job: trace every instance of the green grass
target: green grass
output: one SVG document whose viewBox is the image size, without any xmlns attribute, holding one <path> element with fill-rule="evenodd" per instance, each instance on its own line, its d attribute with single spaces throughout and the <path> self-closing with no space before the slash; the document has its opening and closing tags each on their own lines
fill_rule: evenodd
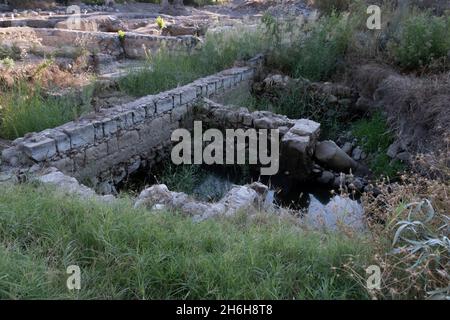
<svg viewBox="0 0 450 320">
<path fill-rule="evenodd" d="M 385 175 L 383 176 L 395 177 L 398 172 L 403 170 L 404 166 L 397 160 L 392 161 L 386 154 L 388 147 L 395 141 L 392 133 L 388 128 L 385 117 L 380 113 L 375 113 L 372 117 L 367 119 L 365 118 L 360 120 L 353 124 L 352 133 L 359 141 L 364 151 L 369 155 L 369 165 L 373 173 L 377 176 Z"/>
<path fill-rule="evenodd" d="M 264 49 L 265 44 L 259 31 L 244 27 L 231 31 L 227 31 L 219 33 L 209 33 L 200 48 L 190 53 L 170 52 L 167 49 L 163 48 L 156 53 L 149 56 L 146 66 L 138 71 L 132 71 L 118 82 L 120 89 L 128 94 L 136 96 L 142 96 L 157 93 L 174 88 L 180 85 L 184 85 L 197 79 L 223 70 L 232 66 L 236 60 L 245 60 L 250 58 Z"/>
<path fill-rule="evenodd" d="M 199 184 L 206 173 L 201 167 L 200 165 L 175 165 L 171 164 L 164 167 L 164 169 L 161 174 L 158 180 L 162 183 L 166 184 L 170 191 L 184 192 L 191 195 L 195 187 Z"/>
<path fill-rule="evenodd" d="M 80 116 L 81 114 L 90 110 L 90 99 L 92 95 L 92 88 L 90 87 L 84 90 L 81 96 L 81 104 L 73 93 L 61 98 L 57 97 L 46 96 L 40 87 L 31 88 L 29 84 L 22 82 L 15 85 L 13 89 L 6 92 L 0 96 L 0 137 L 7 139 L 13 139 L 18 138 L 29 132 L 38 132 L 48 128 L 52 128 L 73 120 Z"/>
<path fill-rule="evenodd" d="M 284 115 L 292 119 L 306 118 L 321 123 L 321 138 L 326 139 L 336 139 L 342 131 L 346 129 L 346 123 L 351 115 L 348 109 L 343 107 L 338 108 L 328 103 L 328 97 L 317 93 L 313 90 L 309 89 L 307 85 L 298 83 L 289 85 L 285 88 L 266 91 L 266 96 L 261 97 L 253 96 L 241 101 L 251 110 L 265 110 Z"/>
<path fill-rule="evenodd" d="M 169 213 L 154 214 L 143 210 L 133 210 L 129 200 L 123 199 L 114 204 L 103 204 L 63 196 L 43 186 L 30 185 L 0 187 L 0 298 L 6 299 L 31 298 L 85 298 L 89 299 L 108 298 L 139 299 L 189 298 L 256 299 L 264 298 L 285 299 L 297 298 L 322 299 L 367 298 L 365 290 L 348 273 L 338 269 L 351 257 L 364 268 L 370 249 L 366 241 L 339 235 L 302 231 L 293 225 L 263 214 L 252 220 L 243 214 L 233 219 L 210 220 L 202 223 L 194 223 L 188 218 Z M 81 289 L 78 293 L 66 289 L 66 267 L 73 264 L 81 266 Z"/>
</svg>

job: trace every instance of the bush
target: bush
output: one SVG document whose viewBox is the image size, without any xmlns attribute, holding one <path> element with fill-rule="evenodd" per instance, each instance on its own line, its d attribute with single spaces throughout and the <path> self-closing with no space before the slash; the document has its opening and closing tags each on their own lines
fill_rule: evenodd
<svg viewBox="0 0 450 320">
<path fill-rule="evenodd" d="M 357 299 L 368 298 L 363 286 L 358 285 L 353 277 L 341 268 L 350 259 L 359 265 L 356 270 L 361 272 L 368 262 L 365 258 L 371 255 L 369 241 L 361 237 L 303 231 L 290 222 L 263 213 L 251 219 L 245 212 L 234 218 L 224 218 L 195 223 L 190 218 L 167 212 L 149 213 L 146 209 L 134 210 L 130 201 L 125 198 L 113 204 L 104 204 L 65 196 L 43 186 L 22 185 L 0 187 L 0 285 L 0 298 L 5 299 L 245 299 Z M 69 291 L 66 286 L 68 265 L 78 265 L 81 269 L 81 291 Z"/>
<path fill-rule="evenodd" d="M 415 12 L 401 22 L 396 38 L 390 42 L 390 52 L 400 66 L 411 69 L 421 67 L 430 64 L 433 60 L 441 58 L 447 58 L 450 53 L 450 17 L 441 17 L 433 16 L 429 13 Z"/>
<path fill-rule="evenodd" d="M 4 66 L 5 68 L 9 69 L 14 67 L 15 65 L 15 61 L 12 59 L 8 57 L 5 58 L 1 59 L 0 60 L 0 64 Z"/>
</svg>

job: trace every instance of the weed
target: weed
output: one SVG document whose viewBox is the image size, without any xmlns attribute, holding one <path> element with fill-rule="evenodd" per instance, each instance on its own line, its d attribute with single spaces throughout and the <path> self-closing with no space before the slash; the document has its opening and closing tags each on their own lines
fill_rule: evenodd
<svg viewBox="0 0 450 320">
<path fill-rule="evenodd" d="M 159 15 L 156 19 L 156 23 L 157 25 L 160 29 L 164 29 L 166 26 L 165 20 L 160 16 Z"/>
<path fill-rule="evenodd" d="M 393 177 L 400 171 L 404 169 L 404 167 L 398 160 L 392 161 L 390 160 L 386 153 L 388 148 L 393 142 L 394 138 L 387 125 L 385 117 L 380 113 L 376 113 L 369 119 L 362 119 L 353 124 L 352 129 L 352 133 L 359 141 L 364 150 L 368 154 L 369 160 L 369 165 L 375 175 L 378 176 L 383 175 Z"/>
</svg>

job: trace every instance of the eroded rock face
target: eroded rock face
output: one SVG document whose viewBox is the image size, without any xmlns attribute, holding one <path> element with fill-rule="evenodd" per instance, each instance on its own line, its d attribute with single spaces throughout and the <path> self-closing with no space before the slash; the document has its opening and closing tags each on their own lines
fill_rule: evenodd
<svg viewBox="0 0 450 320">
<path fill-rule="evenodd" d="M 193 217 L 195 221 L 201 221 L 219 215 L 231 216 L 243 211 L 250 214 L 258 211 L 265 202 L 265 198 L 268 189 L 265 185 L 256 182 L 250 185 L 240 186 L 234 186 L 220 201 L 213 203 L 209 203 L 195 200 L 184 193 L 170 191 L 165 184 L 154 185 L 142 191 L 135 203 L 135 208 L 145 207 L 151 210 L 161 210 L 165 209 L 176 210 Z"/>
</svg>

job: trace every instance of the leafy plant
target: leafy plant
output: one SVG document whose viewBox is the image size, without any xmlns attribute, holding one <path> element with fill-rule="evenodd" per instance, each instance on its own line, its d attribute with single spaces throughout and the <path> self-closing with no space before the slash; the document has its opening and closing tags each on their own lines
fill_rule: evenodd
<svg viewBox="0 0 450 320">
<path fill-rule="evenodd" d="M 407 218 L 396 223 L 397 228 L 394 236 L 392 245 L 395 246 L 391 254 L 405 253 L 414 257 L 407 269 L 412 272 L 417 271 L 418 273 L 423 265 L 433 266 L 444 282 L 450 283 L 450 274 L 445 270 L 449 263 L 450 241 L 448 235 L 445 235 L 445 230 L 449 230 L 450 226 L 450 217 L 436 213 L 431 203 L 427 198 L 421 201 L 410 203 L 404 207 L 408 212 Z M 435 288 L 427 293 L 430 298 L 446 300 L 450 299 L 450 287 L 445 287 Z M 430 228 L 430 225 L 435 218 L 441 223 L 437 230 L 444 233 L 436 233 L 435 228 Z"/>
<path fill-rule="evenodd" d="M 118 37 L 121 42 L 123 42 L 125 39 L 126 34 L 123 30 L 119 30 L 118 33 Z"/>
<path fill-rule="evenodd" d="M 5 58 L 0 60 L 0 64 L 1 64 L 8 69 L 13 68 L 15 64 L 14 60 L 11 58 L 7 57 Z"/>
<path fill-rule="evenodd" d="M 164 29 L 166 26 L 165 20 L 160 16 L 159 15 L 156 19 L 156 23 L 160 29 Z"/>
</svg>

